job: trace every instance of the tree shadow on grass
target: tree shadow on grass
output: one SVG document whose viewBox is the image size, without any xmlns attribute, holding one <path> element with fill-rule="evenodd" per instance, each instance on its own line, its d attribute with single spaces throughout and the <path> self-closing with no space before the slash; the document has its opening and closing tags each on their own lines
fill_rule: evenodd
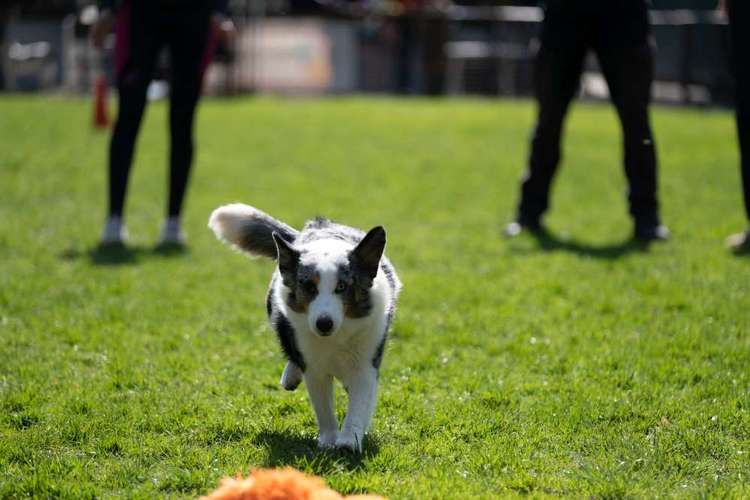
<svg viewBox="0 0 750 500">
<path fill-rule="evenodd" d="M 379 445 L 376 439 L 369 435 L 365 437 L 363 452 L 359 454 L 347 451 L 331 449 L 319 449 L 316 439 L 288 432 L 270 431 L 263 431 L 256 436 L 254 443 L 267 449 L 267 457 L 263 464 L 264 467 L 272 467 L 295 466 L 299 468 L 301 463 L 310 468 L 317 474 L 323 474 L 344 469 L 350 471 L 360 468 L 367 459 L 378 454 Z"/>
<path fill-rule="evenodd" d="M 648 253 L 650 248 L 651 243 L 640 240 L 632 237 L 618 243 L 599 245 L 594 245 L 567 238 L 563 238 L 545 228 L 537 232 L 528 234 L 534 239 L 538 250 L 545 252 L 563 251 L 593 258 L 611 260 L 617 259 L 633 253 Z M 511 251 L 519 253 L 523 251 L 515 248 L 511 248 Z"/>
<path fill-rule="evenodd" d="M 184 245 L 170 244 L 161 244 L 151 248 L 142 246 L 128 246 L 121 244 L 107 244 L 105 245 L 98 245 L 84 251 L 73 249 L 69 249 L 61 253 L 59 257 L 63 260 L 69 261 L 82 259 L 88 259 L 92 265 L 101 266 L 112 266 L 133 265 L 138 263 L 142 258 L 147 257 L 165 258 L 177 257 L 186 255 L 188 251 Z"/>
</svg>

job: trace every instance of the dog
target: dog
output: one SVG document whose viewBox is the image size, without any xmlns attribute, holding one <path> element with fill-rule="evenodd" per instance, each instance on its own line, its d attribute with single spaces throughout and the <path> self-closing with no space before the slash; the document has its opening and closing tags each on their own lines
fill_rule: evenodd
<svg viewBox="0 0 750 500">
<path fill-rule="evenodd" d="M 266 300 L 267 314 L 287 361 L 280 382 L 285 389 L 294 390 L 304 380 L 319 426 L 318 446 L 322 448 L 336 448 L 361 453 L 364 436 L 369 427 L 375 409 L 379 373 L 389 329 L 394 317 L 397 298 L 402 286 L 393 266 L 384 255 L 386 232 L 380 225 L 366 232 L 321 218 L 311 220 L 299 231 L 259 210 L 244 204 L 230 204 L 218 208 L 211 214 L 208 225 L 219 239 L 252 256 L 262 256 L 277 260 L 277 267 L 272 276 Z M 333 377 L 341 381 L 349 397 L 346 416 L 340 430 L 334 408 Z"/>
</svg>

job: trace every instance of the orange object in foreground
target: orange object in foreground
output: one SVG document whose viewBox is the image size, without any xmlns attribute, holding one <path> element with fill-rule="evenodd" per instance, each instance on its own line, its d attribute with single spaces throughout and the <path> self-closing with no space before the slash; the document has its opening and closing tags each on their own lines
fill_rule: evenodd
<svg viewBox="0 0 750 500">
<path fill-rule="evenodd" d="M 108 127 L 109 123 L 107 100 L 107 83 L 105 77 L 102 75 L 98 75 L 96 79 L 94 89 L 94 109 L 93 126 L 100 129 Z"/>
<path fill-rule="evenodd" d="M 219 488 L 207 496 L 201 498 L 204 500 L 343 500 L 386 500 L 378 495 L 363 495 L 343 496 L 326 486 L 325 482 L 320 478 L 308 475 L 289 467 L 281 469 L 257 469 L 252 471 L 250 476 L 243 478 L 240 474 L 235 478 L 222 478 Z"/>
</svg>

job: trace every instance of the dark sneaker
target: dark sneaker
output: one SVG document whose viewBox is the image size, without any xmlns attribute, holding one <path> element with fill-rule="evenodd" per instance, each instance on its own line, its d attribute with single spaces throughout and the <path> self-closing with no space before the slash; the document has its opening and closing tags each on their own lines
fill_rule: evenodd
<svg viewBox="0 0 750 500">
<path fill-rule="evenodd" d="M 658 223 L 644 224 L 636 223 L 634 234 L 634 238 L 642 242 L 665 241 L 670 238 L 670 232 L 666 225 Z"/>
<path fill-rule="evenodd" d="M 748 231 L 731 235 L 727 239 L 727 245 L 734 253 L 739 254 L 750 254 L 750 229 Z"/>
</svg>

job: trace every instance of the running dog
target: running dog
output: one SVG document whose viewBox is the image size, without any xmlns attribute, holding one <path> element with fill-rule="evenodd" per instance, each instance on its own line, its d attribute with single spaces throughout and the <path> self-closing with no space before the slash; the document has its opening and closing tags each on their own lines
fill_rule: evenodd
<svg viewBox="0 0 750 500">
<path fill-rule="evenodd" d="M 218 238 L 251 255 L 276 259 L 278 265 L 271 278 L 266 303 L 268 318 L 277 335 L 287 362 L 281 378 L 281 386 L 292 391 L 304 380 L 319 426 L 318 445 L 323 448 L 341 448 L 360 453 L 364 437 L 375 409 L 379 370 L 401 283 L 392 265 L 383 253 L 386 242 L 386 231 L 379 225 L 367 233 L 320 217 L 310 221 L 299 231 L 255 208 L 242 204 L 230 204 L 216 209 L 211 215 L 208 224 Z M 347 413 L 340 431 L 334 408 L 333 377 L 341 381 L 349 396 Z"/>
</svg>

